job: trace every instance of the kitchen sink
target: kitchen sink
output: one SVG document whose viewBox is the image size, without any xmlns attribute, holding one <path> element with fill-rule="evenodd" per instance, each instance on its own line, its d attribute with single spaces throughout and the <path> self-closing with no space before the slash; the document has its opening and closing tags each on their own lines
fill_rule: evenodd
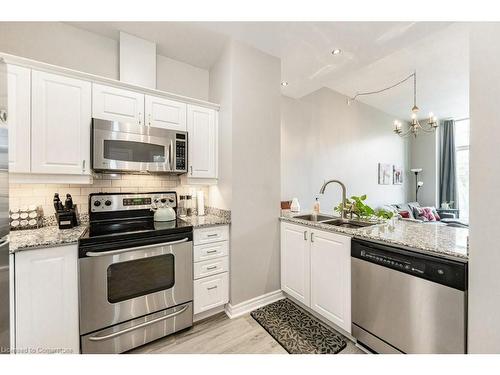
<svg viewBox="0 0 500 375">
<path fill-rule="evenodd" d="M 304 215 L 294 216 L 294 218 L 310 221 L 317 222 L 324 222 L 324 221 L 333 219 L 333 217 L 331 216 L 324 215 L 320 214 L 318 215 L 306 214 L 308 215 Z"/>
<path fill-rule="evenodd" d="M 370 226 L 377 224 L 378 223 L 372 223 L 356 221 L 351 220 L 339 219 L 332 219 L 334 220 L 330 220 L 322 221 L 322 224 L 326 224 L 345 228 L 357 229 L 360 228 Z"/>
</svg>

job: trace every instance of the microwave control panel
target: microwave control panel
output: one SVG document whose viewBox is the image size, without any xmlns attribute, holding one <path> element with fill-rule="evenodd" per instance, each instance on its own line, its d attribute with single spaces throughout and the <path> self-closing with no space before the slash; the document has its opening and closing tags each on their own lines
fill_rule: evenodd
<svg viewBox="0 0 500 375">
<path fill-rule="evenodd" d="M 175 159 L 175 170 L 178 171 L 187 171 L 187 155 L 186 142 L 187 144 L 185 137 L 187 136 L 184 134 L 177 134 L 176 136 Z"/>
</svg>

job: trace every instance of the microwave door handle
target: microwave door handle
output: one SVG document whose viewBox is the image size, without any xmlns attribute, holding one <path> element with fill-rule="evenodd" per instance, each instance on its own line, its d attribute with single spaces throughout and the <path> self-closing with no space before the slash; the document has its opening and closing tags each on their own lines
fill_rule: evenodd
<svg viewBox="0 0 500 375">
<path fill-rule="evenodd" d="M 180 240 L 163 243 L 154 244 L 135 247 L 123 249 L 109 251 L 101 252 L 91 252 L 93 251 L 86 252 L 86 256 L 91 257 L 96 257 L 114 255 L 134 251 L 141 250 L 158 247 L 168 246 L 183 243 L 188 241 L 190 239 L 187 237 Z"/>
<path fill-rule="evenodd" d="M 173 165 L 173 154 L 172 156 L 173 150 L 173 143 L 172 139 L 170 139 L 169 150 L 169 163 L 170 171 L 172 171 L 174 170 Z"/>
</svg>

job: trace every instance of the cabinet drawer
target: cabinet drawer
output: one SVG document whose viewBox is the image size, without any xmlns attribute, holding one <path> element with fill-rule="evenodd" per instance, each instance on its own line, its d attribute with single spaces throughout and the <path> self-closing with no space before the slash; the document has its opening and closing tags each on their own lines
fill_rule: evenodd
<svg viewBox="0 0 500 375">
<path fill-rule="evenodd" d="M 194 263 L 194 278 L 195 280 L 200 278 L 209 276 L 217 274 L 228 271 L 229 264 L 228 257 L 224 257 L 220 258 Z"/>
<path fill-rule="evenodd" d="M 195 229 L 193 237 L 194 237 L 194 245 L 198 245 L 203 244 L 220 241 L 228 240 L 229 234 L 229 227 L 226 225 L 222 226 L 219 226 L 199 229 Z"/>
<path fill-rule="evenodd" d="M 194 246 L 194 262 L 203 261 L 220 257 L 228 255 L 229 249 L 229 241 L 221 241 L 219 242 L 209 243 L 201 245 Z"/>
<path fill-rule="evenodd" d="M 228 302 L 229 295 L 228 294 L 228 273 L 227 272 L 220 274 L 200 279 L 194 281 L 194 314 L 200 313 L 222 305 Z"/>
</svg>

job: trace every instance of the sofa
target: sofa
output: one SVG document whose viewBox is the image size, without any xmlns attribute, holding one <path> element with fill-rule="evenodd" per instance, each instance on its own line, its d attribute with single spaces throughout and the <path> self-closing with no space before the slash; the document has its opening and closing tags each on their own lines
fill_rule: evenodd
<svg viewBox="0 0 500 375">
<path fill-rule="evenodd" d="M 433 214 L 440 218 L 436 221 L 429 221 L 418 215 L 418 211 L 422 208 L 418 202 L 406 202 L 408 203 L 392 204 L 385 207 L 385 209 L 393 212 L 399 216 L 403 220 L 415 221 L 429 223 L 439 224 L 440 223 L 452 227 L 464 228 L 468 228 L 467 224 L 455 218 L 454 214 L 448 214 L 444 213 L 441 215 L 437 215 L 436 208 L 432 207 Z"/>
</svg>

